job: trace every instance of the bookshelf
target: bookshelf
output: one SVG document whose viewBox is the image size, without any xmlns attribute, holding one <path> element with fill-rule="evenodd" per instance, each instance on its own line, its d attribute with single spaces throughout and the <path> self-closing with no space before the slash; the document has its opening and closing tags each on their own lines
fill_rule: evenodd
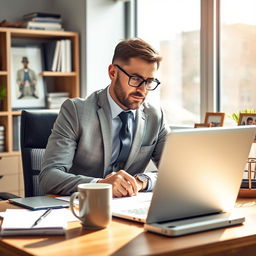
<svg viewBox="0 0 256 256">
<path fill-rule="evenodd" d="M 80 84 L 79 49 L 79 33 L 63 31 L 51 31 L 35 30 L 11 28 L 0 28 L 0 87 L 6 87 L 6 96 L 3 100 L 0 111 L 0 125 L 5 125 L 5 151 L 0 153 L 0 185 L 1 191 L 9 192 L 22 195 L 23 187 L 23 182 L 21 166 L 21 156 L 20 152 L 14 150 L 13 131 L 13 120 L 21 114 L 21 110 L 14 110 L 12 107 L 12 102 L 11 91 L 12 87 L 11 82 L 11 47 L 16 44 L 14 43 L 19 40 L 19 46 L 23 42 L 24 45 L 31 40 L 34 43 L 41 44 L 46 41 L 67 39 L 71 40 L 72 48 L 72 72 L 59 72 L 43 71 L 39 74 L 43 79 L 46 91 L 51 92 L 68 92 L 71 97 L 78 97 L 80 94 Z"/>
</svg>

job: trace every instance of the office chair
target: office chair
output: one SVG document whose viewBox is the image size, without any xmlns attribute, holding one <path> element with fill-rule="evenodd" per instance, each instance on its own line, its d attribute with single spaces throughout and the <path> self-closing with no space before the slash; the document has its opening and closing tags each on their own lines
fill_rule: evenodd
<svg viewBox="0 0 256 256">
<path fill-rule="evenodd" d="M 42 160 L 51 130 L 56 119 L 58 114 L 58 110 L 23 110 L 21 114 L 21 126 L 20 130 L 21 146 L 21 151 L 23 171 L 24 180 L 25 196 L 26 197 L 42 195 L 39 186 L 39 181 L 38 176 L 40 172 L 41 168 Z"/>
</svg>

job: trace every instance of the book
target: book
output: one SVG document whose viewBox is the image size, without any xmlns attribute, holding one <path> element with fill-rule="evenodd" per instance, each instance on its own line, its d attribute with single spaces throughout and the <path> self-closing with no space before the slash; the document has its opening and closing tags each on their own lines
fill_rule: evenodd
<svg viewBox="0 0 256 256">
<path fill-rule="evenodd" d="M 59 60 L 60 56 L 60 40 L 58 40 L 56 44 L 54 55 L 51 69 L 53 71 L 58 71 L 57 68 L 57 64 Z"/>
<path fill-rule="evenodd" d="M 52 208 L 62 208 L 69 207 L 69 204 L 65 203 L 51 197 L 45 196 L 33 196 L 35 197 L 16 198 L 9 199 L 9 202 L 23 207 L 27 208 L 31 210 L 38 210 Z"/>
<path fill-rule="evenodd" d="M 37 12 L 33 12 L 31 13 L 30 13 L 23 15 L 23 19 L 29 19 L 35 17 L 46 17 L 57 18 L 61 18 L 61 15 L 60 14 L 52 13 Z"/>
<path fill-rule="evenodd" d="M 13 150 L 16 151 L 20 151 L 20 128 L 21 116 L 14 116 L 13 119 Z"/>
<path fill-rule="evenodd" d="M 57 40 L 52 40 L 54 41 L 48 42 L 43 44 L 44 53 L 44 57 L 45 69 L 47 71 L 52 71 L 52 67 L 54 59 L 56 46 L 57 44 Z"/>
<path fill-rule="evenodd" d="M 61 18 L 45 17 L 35 17 L 28 19 L 28 21 L 39 22 L 49 22 L 58 23 L 62 23 L 62 19 Z"/>
<path fill-rule="evenodd" d="M 51 92 L 47 93 L 47 96 L 50 97 L 69 97 L 69 92 Z"/>
<path fill-rule="evenodd" d="M 50 28 L 61 28 L 62 26 L 62 25 L 58 23 L 48 22 L 38 22 L 28 21 L 30 22 L 25 22 L 23 25 L 27 27 L 35 27 Z"/>
<path fill-rule="evenodd" d="M 3 214 L 3 219 L 1 232 L 0 234 L 3 236 L 29 235 L 64 235 L 67 224 L 70 220 L 72 216 L 70 217 L 71 212 L 66 209 L 55 209 L 50 211 L 45 218 L 42 218 L 40 222 L 34 226 L 33 225 L 45 212 L 47 210 L 41 210 L 33 211 L 25 209 L 7 209 Z"/>
</svg>

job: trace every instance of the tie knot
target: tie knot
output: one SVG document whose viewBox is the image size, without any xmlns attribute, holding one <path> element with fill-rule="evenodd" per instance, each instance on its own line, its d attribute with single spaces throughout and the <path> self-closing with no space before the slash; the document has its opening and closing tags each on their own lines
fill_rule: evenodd
<svg viewBox="0 0 256 256">
<path fill-rule="evenodd" d="M 122 111 L 119 115 L 120 119 L 121 119 L 122 123 L 127 123 L 129 116 L 133 115 L 132 114 L 132 112 L 130 111 L 124 112 L 126 111 Z"/>
</svg>

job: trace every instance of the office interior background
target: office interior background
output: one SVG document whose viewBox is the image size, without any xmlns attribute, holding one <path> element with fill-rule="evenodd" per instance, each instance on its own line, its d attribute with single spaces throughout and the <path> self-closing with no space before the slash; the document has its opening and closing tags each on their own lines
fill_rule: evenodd
<svg viewBox="0 0 256 256">
<path fill-rule="evenodd" d="M 256 20 L 254 12 L 256 5 L 255 0 L 73 0 L 0 0 L 1 5 L 0 12 L 0 20 L 17 21 L 21 20 L 23 15 L 34 11 L 61 13 L 65 30 L 78 32 L 80 36 L 80 57 L 81 97 L 85 97 L 96 90 L 106 87 L 109 82 L 107 71 L 116 44 L 122 39 L 137 36 L 151 43 L 164 56 L 158 75 L 161 84 L 157 90 L 151 93 L 150 98 L 155 104 L 161 104 L 171 125 L 184 126 L 192 126 L 197 122 L 202 122 L 206 111 L 224 111 L 227 115 L 247 108 L 252 109 L 256 98 L 256 88 L 254 84 L 256 73 L 255 65 L 256 59 L 255 37 L 256 29 Z M 225 125 L 234 125 L 234 121 L 226 116 Z"/>
</svg>

